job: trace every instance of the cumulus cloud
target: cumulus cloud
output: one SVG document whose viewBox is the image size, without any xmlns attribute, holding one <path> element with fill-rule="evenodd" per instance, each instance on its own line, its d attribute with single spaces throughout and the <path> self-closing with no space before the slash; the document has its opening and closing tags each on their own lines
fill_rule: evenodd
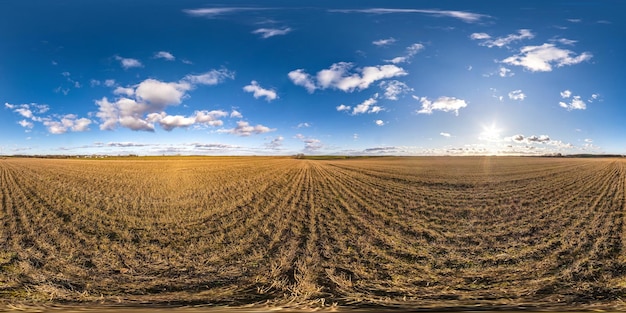
<svg viewBox="0 0 626 313">
<path fill-rule="evenodd" d="M 377 102 L 378 94 L 375 94 L 374 96 L 366 100 L 353 108 L 352 115 L 355 115 L 367 113 L 377 113 L 383 110 L 383 108 L 379 106 L 374 106 Z M 339 108 L 337 108 L 340 112 Z"/>
<path fill-rule="evenodd" d="M 79 118 L 73 114 L 63 115 L 59 120 L 55 120 L 51 118 L 46 118 L 43 123 L 51 134 L 62 134 L 68 131 L 77 132 L 83 132 L 89 130 L 89 125 L 93 122 L 89 119 L 85 118 Z"/>
<path fill-rule="evenodd" d="M 223 121 L 219 119 L 221 118 L 229 116 L 227 112 L 220 110 L 213 110 L 209 111 L 205 110 L 196 111 L 194 115 L 195 121 L 198 124 L 204 124 L 210 126 L 223 126 Z M 232 114 L 238 111 L 232 111 L 229 117 L 239 117 Z M 240 118 L 240 113 L 239 116 Z"/>
<path fill-rule="evenodd" d="M 168 82 L 170 83 L 163 82 L 153 79 L 146 79 L 137 86 L 135 92 L 137 100 L 145 102 L 154 107 L 155 110 L 161 110 L 168 105 L 177 105 L 181 103 L 184 95 L 192 88 L 191 84 L 184 82 Z"/>
<path fill-rule="evenodd" d="M 389 81 L 383 81 L 378 86 L 385 90 L 383 95 L 385 99 L 392 100 L 398 100 L 398 96 L 413 91 L 413 89 L 409 87 L 404 83 L 396 80 Z"/>
<path fill-rule="evenodd" d="M 262 88 L 258 83 L 258 82 L 253 80 L 250 85 L 244 86 L 243 89 L 244 91 L 253 93 L 254 98 L 257 99 L 261 97 L 265 97 L 266 101 L 268 101 L 269 102 L 278 98 L 277 94 L 274 90 L 266 89 Z"/>
<path fill-rule="evenodd" d="M 396 40 L 396 39 L 392 37 L 389 37 L 391 38 L 376 40 L 371 43 L 377 46 L 384 46 L 389 45 L 397 41 Z"/>
<path fill-rule="evenodd" d="M 283 143 L 284 137 L 280 136 L 277 136 L 269 142 L 265 144 L 265 146 L 267 149 L 276 150 L 280 149 Z"/>
<path fill-rule="evenodd" d="M 374 121 L 377 126 L 384 126 L 385 124 L 386 123 L 382 120 L 376 120 Z"/>
<path fill-rule="evenodd" d="M 491 36 L 485 33 L 472 33 L 470 36 L 471 39 L 476 40 L 481 40 L 490 39 L 491 37 Z"/>
<path fill-rule="evenodd" d="M 288 73 L 288 76 L 292 82 L 296 85 L 304 87 L 309 93 L 313 93 L 317 88 L 313 80 L 309 74 L 305 73 L 303 69 L 298 69 Z"/>
<path fill-rule="evenodd" d="M 245 136 L 243 137 L 249 136 L 253 134 L 260 134 L 274 131 L 277 129 L 271 129 L 268 127 L 259 124 L 252 127 L 248 122 L 244 121 L 238 121 L 236 127 L 231 129 L 221 129 L 217 132 L 224 133 L 228 133 L 233 134 L 239 136 Z"/>
<path fill-rule="evenodd" d="M 22 116 L 28 118 L 33 118 L 33 114 L 31 110 L 27 107 L 26 107 L 15 108 L 14 112 L 16 112 Z"/>
<path fill-rule="evenodd" d="M 561 92 L 560 93 L 561 97 L 565 99 L 566 98 L 570 98 L 572 94 L 570 90 L 565 90 Z"/>
<path fill-rule="evenodd" d="M 347 106 L 343 104 L 342 104 L 336 107 L 337 112 L 338 111 L 347 111 L 351 109 L 351 106 Z"/>
<path fill-rule="evenodd" d="M 379 80 L 407 75 L 408 73 L 401 68 L 395 65 L 390 65 L 370 66 L 356 69 L 356 73 L 352 72 L 353 64 L 348 62 L 340 62 L 332 65 L 330 68 L 319 71 L 316 76 L 316 82 L 306 73 L 301 69 L 296 70 L 289 73 L 290 79 L 297 85 L 304 86 L 311 94 L 316 88 L 323 89 L 331 88 L 341 90 L 345 92 L 349 92 L 366 89 L 373 83 Z"/>
<path fill-rule="evenodd" d="M 509 99 L 513 100 L 517 100 L 522 101 L 526 98 L 526 95 L 521 91 L 523 90 L 515 90 L 508 93 L 508 95 Z"/>
<path fill-rule="evenodd" d="M 301 134 L 297 134 L 293 137 L 303 142 L 304 143 L 304 147 L 303 151 L 306 152 L 310 152 L 308 153 L 314 152 L 323 148 L 323 144 L 320 140 L 315 138 L 307 137 Z"/>
<path fill-rule="evenodd" d="M 390 60 L 386 60 L 384 61 L 389 62 L 395 64 L 403 63 L 407 62 L 416 54 L 420 51 L 424 49 L 424 45 L 417 43 L 414 44 L 406 48 L 406 51 L 404 56 L 397 57 Z"/>
<path fill-rule="evenodd" d="M 521 49 L 519 54 L 504 59 L 500 62 L 507 64 L 521 66 L 533 72 L 545 72 L 552 71 L 553 66 L 560 67 L 568 65 L 574 65 L 592 59 L 592 54 L 588 52 L 584 52 L 577 56 L 570 50 L 558 48 L 553 44 L 544 43 L 542 46 L 526 46 Z"/>
<path fill-rule="evenodd" d="M 305 123 L 299 123 L 297 126 L 297 128 L 307 128 L 311 126 L 311 124 L 307 122 L 303 122 Z"/>
<path fill-rule="evenodd" d="M 470 38 L 474 40 L 480 40 L 479 46 L 486 46 L 490 48 L 495 47 L 504 47 L 509 45 L 510 43 L 524 39 L 530 39 L 534 38 L 534 34 L 530 30 L 526 29 L 520 29 L 517 34 L 510 34 L 504 37 L 493 38 L 489 35 L 485 33 L 474 33 L 470 35 Z"/>
<path fill-rule="evenodd" d="M 170 61 L 174 61 L 175 59 L 175 57 L 169 52 L 164 51 L 160 51 L 156 53 L 155 54 L 154 58 L 158 58 L 163 59 Z"/>
<path fill-rule="evenodd" d="M 169 115 L 159 119 L 159 123 L 164 130 L 169 131 L 177 127 L 188 127 L 196 123 L 196 119 L 192 117 L 186 117 L 179 115 Z"/>
<path fill-rule="evenodd" d="M 18 122 L 19 125 L 25 128 L 27 128 L 32 129 L 34 126 L 35 125 L 31 122 L 24 119 Z"/>
<path fill-rule="evenodd" d="M 443 96 L 433 101 L 428 99 L 425 97 L 421 97 L 413 96 L 414 99 L 418 101 L 422 104 L 422 108 L 416 112 L 419 114 L 431 114 L 435 110 L 446 112 L 454 112 L 458 116 L 460 109 L 468 106 L 465 100 L 459 99 L 452 97 Z"/>
<path fill-rule="evenodd" d="M 95 101 L 99 109 L 96 115 L 101 121 L 100 130 L 114 130 L 118 125 L 133 130 L 154 131 L 156 122 L 164 129 L 169 131 L 177 127 L 186 127 L 196 124 L 215 126 L 220 126 L 224 123 L 216 117 L 228 116 L 228 113 L 221 111 L 216 116 L 214 111 L 210 114 L 205 111 L 198 111 L 192 116 L 187 117 L 178 115 L 170 116 L 165 112 L 166 107 L 179 105 L 187 97 L 187 93 L 198 85 L 215 85 L 228 78 L 234 78 L 234 73 L 224 70 L 214 70 L 198 75 L 188 75 L 177 82 L 165 82 L 154 79 L 147 79 L 132 87 L 118 87 L 112 92 L 120 97 L 114 100 L 110 100 L 106 97 Z"/>
<path fill-rule="evenodd" d="M 568 111 L 575 110 L 585 110 L 586 108 L 586 103 L 582 100 L 580 96 L 573 96 L 570 102 L 571 103 L 559 102 L 560 107 L 562 107 L 568 110 Z"/>
<path fill-rule="evenodd" d="M 118 87 L 112 92 L 116 95 L 124 95 L 128 97 L 132 97 L 135 93 L 135 89 L 133 88 Z"/>
<path fill-rule="evenodd" d="M 233 118 L 243 118 L 243 115 L 238 111 L 233 109 L 230 114 L 230 117 Z"/>
<path fill-rule="evenodd" d="M 511 70 L 505 67 L 500 67 L 499 70 L 498 75 L 501 77 L 510 77 L 514 75 L 515 74 L 511 72 Z"/>
<path fill-rule="evenodd" d="M 5 107 L 25 118 L 17 123 L 24 128 L 32 129 L 36 125 L 32 122 L 42 123 L 48 130 L 51 134 L 62 134 L 69 131 L 74 132 L 83 132 L 89 130 L 89 125 L 93 122 L 89 119 L 85 118 L 80 118 L 74 114 L 69 114 L 61 116 L 56 114 L 45 116 L 38 115 L 48 112 L 50 106 L 43 104 L 38 104 L 34 103 L 28 104 L 13 104 L 5 103 Z"/>
<path fill-rule="evenodd" d="M 447 138 L 451 137 L 451 134 L 450 133 L 442 132 L 441 131 L 440 135 Z"/>
<path fill-rule="evenodd" d="M 252 32 L 253 34 L 257 34 L 261 35 L 262 38 L 266 39 L 274 36 L 285 35 L 290 32 L 291 32 L 292 29 L 287 27 L 287 28 L 280 29 L 264 28 L 257 29 Z"/>
<path fill-rule="evenodd" d="M 115 56 L 115 59 L 120 62 L 121 66 L 125 69 L 135 68 L 138 67 L 143 67 L 143 65 L 139 60 L 130 58 L 124 58 L 119 56 Z"/>
<path fill-rule="evenodd" d="M 104 85 L 107 87 L 111 87 L 115 86 L 116 83 L 114 79 L 108 79 L 104 81 Z"/>
<path fill-rule="evenodd" d="M 441 10 L 413 9 L 380 8 L 374 8 L 370 9 L 352 9 L 328 10 L 332 12 L 347 13 L 357 13 L 380 14 L 414 13 L 424 14 L 433 16 L 438 17 L 448 17 L 455 18 L 467 23 L 475 23 L 480 21 L 481 19 L 490 17 L 486 15 L 469 12 L 463 11 Z"/>
</svg>

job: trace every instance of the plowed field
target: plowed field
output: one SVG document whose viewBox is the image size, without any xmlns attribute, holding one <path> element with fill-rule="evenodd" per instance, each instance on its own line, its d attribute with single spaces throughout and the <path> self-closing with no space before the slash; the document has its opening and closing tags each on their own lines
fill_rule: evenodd
<svg viewBox="0 0 626 313">
<path fill-rule="evenodd" d="M 0 159 L 0 301 L 7 303 L 155 303 L 232 305 L 265 304 L 280 306 L 416 307 L 512 307 L 597 306 L 622 308 L 626 291 L 626 261 L 624 221 L 626 169 L 624 161 L 615 159 L 526 158 L 502 157 L 370 158 L 340 160 L 308 160 L 262 157 L 185 157 L 177 158 L 139 158 L 92 160 Z"/>
</svg>

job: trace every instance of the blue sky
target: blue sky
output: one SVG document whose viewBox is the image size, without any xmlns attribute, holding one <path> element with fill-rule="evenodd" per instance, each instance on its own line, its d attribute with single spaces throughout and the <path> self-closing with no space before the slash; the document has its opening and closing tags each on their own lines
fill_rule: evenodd
<svg viewBox="0 0 626 313">
<path fill-rule="evenodd" d="M 230 1 L 66 1 L 1 0 L 0 11 L 0 154 L 198 154 L 227 155 L 350 154 L 437 155 L 583 153 L 626 153 L 626 107 L 623 102 L 626 4 L 622 1 Z"/>
</svg>

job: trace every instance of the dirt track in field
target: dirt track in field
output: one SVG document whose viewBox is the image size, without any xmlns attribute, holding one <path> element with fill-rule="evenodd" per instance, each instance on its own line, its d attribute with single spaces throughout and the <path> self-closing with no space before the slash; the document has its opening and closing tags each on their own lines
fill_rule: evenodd
<svg viewBox="0 0 626 313">
<path fill-rule="evenodd" d="M 372 158 L 340 160 L 300 160 L 288 158 L 201 158 L 186 157 L 97 160 L 0 159 L 0 303 L 159 304 L 203 304 L 234 306 L 248 305 L 302 308 L 451 308 L 514 308 L 521 305 L 539 308 L 624 308 L 622 300 L 626 295 L 626 265 L 623 222 L 625 202 L 626 162 L 616 159 L 517 158 L 510 157 Z"/>
</svg>

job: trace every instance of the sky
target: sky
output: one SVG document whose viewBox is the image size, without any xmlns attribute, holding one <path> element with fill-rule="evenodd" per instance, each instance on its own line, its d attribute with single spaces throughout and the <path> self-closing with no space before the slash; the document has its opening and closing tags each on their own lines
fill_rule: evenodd
<svg viewBox="0 0 626 313">
<path fill-rule="evenodd" d="M 299 154 L 388 155 L 524 155 L 595 153 L 626 154 L 626 107 L 623 98 L 626 45 L 626 2 L 617 0 L 491 1 L 244 1 L 58 0 L 0 0 L 0 155 L 29 154 L 108 155 L 286 155 Z"/>
</svg>

